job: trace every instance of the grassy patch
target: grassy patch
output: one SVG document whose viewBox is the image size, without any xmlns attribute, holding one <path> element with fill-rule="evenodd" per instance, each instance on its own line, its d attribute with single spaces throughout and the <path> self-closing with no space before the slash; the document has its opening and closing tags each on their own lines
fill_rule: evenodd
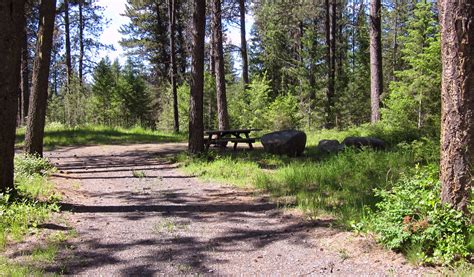
<svg viewBox="0 0 474 277">
<path fill-rule="evenodd" d="M 59 146 L 84 145 L 117 144 L 144 143 L 175 142 L 180 142 L 185 140 L 186 138 L 185 134 L 175 134 L 158 131 L 149 130 L 138 127 L 128 129 L 117 127 L 113 127 L 97 126 L 93 125 L 77 127 L 68 127 L 58 124 L 54 124 L 46 126 L 45 130 L 44 145 L 47 150 Z M 19 147 L 23 146 L 25 135 L 25 128 L 21 128 L 17 130 L 17 141 L 16 146 Z"/>
<path fill-rule="evenodd" d="M 260 150 L 245 152 L 210 153 L 200 157 L 188 157 L 183 154 L 177 159 L 184 164 L 184 168 L 188 173 L 197 175 L 205 179 L 218 181 L 240 186 L 245 186 L 257 188 L 284 199 L 293 199 L 292 204 L 296 204 L 299 208 L 315 216 L 322 214 L 333 216 L 341 226 L 350 228 L 367 214 L 367 209 L 372 210 L 381 198 L 374 194 L 374 189 L 389 189 L 400 177 L 402 172 L 410 170 L 418 163 L 429 163 L 438 158 L 438 142 L 424 139 L 399 143 L 404 140 L 416 138 L 419 134 L 405 134 L 391 130 L 385 130 L 378 127 L 365 126 L 344 131 L 326 130 L 308 133 L 307 147 L 304 157 L 292 158 L 267 154 Z M 349 136 L 371 136 L 384 138 L 388 145 L 388 149 L 384 151 L 376 151 L 368 149 L 360 150 L 347 149 L 337 154 L 325 155 L 319 153 L 316 147 L 321 139 L 336 139 L 340 141 Z"/>
<path fill-rule="evenodd" d="M 11 277 L 18 276 L 44 276 L 44 271 L 33 266 L 23 265 L 22 265 L 18 263 L 11 262 L 4 258 L 0 256 L 0 275 L 3 276 L 13 276 Z"/>
<path fill-rule="evenodd" d="M 31 156 L 18 155 L 15 159 L 15 184 L 18 194 L 14 197 L 8 194 L 0 194 L 0 252 L 4 250 L 10 242 L 16 241 L 17 242 L 22 241 L 26 236 L 39 233 L 38 225 L 49 220 L 53 212 L 59 210 L 56 202 L 59 198 L 54 191 L 53 187 L 47 180 L 48 174 L 55 169 L 45 160 L 37 157 Z M 45 244 L 40 247 L 34 248 L 31 253 L 23 257 L 29 264 L 20 264 L 9 260 L 0 254 L 0 276 L 42 276 L 43 272 L 37 266 L 31 265 L 35 263 L 48 263 L 54 260 L 59 246 L 58 240 L 51 237 L 47 239 Z M 55 235 L 55 237 L 63 235 Z"/>
</svg>

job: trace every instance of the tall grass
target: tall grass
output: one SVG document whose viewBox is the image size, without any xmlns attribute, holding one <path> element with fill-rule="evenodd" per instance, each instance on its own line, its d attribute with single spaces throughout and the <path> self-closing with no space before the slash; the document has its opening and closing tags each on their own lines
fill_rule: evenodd
<svg viewBox="0 0 474 277">
<path fill-rule="evenodd" d="M 220 181 L 235 185 L 252 187 L 266 191 L 277 197 L 292 199 L 291 203 L 303 210 L 313 215 L 323 214 L 332 216 L 342 226 L 349 227 L 354 223 L 365 217 L 367 209 L 373 209 L 380 199 L 374 194 L 374 189 L 389 189 L 400 177 L 402 172 L 408 172 L 419 163 L 425 164 L 433 162 L 437 162 L 439 154 L 438 141 L 434 139 L 421 139 L 413 141 L 418 135 L 413 133 L 406 134 L 393 131 L 388 131 L 379 127 L 365 126 L 344 131 L 326 130 L 308 133 L 307 147 L 304 157 L 292 158 L 267 154 L 260 150 L 239 153 L 229 152 L 216 154 L 211 152 L 206 156 L 199 158 L 193 158 L 184 163 L 186 171 L 206 179 Z M 371 136 L 384 138 L 388 146 L 387 150 L 381 151 L 366 149 L 361 150 L 347 149 L 337 154 L 327 155 L 321 154 L 316 147 L 321 139 L 336 139 L 340 141 L 349 136 Z M 187 161 L 182 156 L 181 161 Z"/>
</svg>

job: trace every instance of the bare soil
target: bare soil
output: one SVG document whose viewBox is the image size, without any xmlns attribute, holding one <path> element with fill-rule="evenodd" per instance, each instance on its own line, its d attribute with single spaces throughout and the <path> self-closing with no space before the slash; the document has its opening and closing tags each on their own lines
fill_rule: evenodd
<svg viewBox="0 0 474 277">
<path fill-rule="evenodd" d="M 168 275 L 246 275 L 298 276 L 302 275 L 381 276 L 417 276 L 432 273 L 432 269 L 412 266 L 401 255 L 383 249 L 374 243 L 373 238 L 358 236 L 353 233 L 341 231 L 331 227 L 331 220 L 306 220 L 293 211 L 280 209 L 266 197 L 253 192 L 225 185 L 205 182 L 184 174 L 165 157 L 185 150 L 186 144 L 142 144 L 135 145 L 72 147 L 49 152 L 45 155 L 60 170 L 53 179 L 63 195 L 62 212 L 73 229 L 77 230 L 77 236 L 69 241 L 70 246 L 60 251 L 57 264 L 47 269 L 73 275 L 94 276 L 123 276 L 136 275 L 145 276 Z"/>
</svg>

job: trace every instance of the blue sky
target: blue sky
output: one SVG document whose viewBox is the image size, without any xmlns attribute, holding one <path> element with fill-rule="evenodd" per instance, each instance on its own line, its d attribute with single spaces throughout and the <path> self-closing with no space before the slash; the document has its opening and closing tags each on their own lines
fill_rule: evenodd
<svg viewBox="0 0 474 277">
<path fill-rule="evenodd" d="M 111 50 L 105 51 L 101 51 L 99 55 L 102 57 L 108 56 L 112 60 L 117 58 L 123 63 L 126 59 L 123 54 L 124 52 L 119 43 L 121 36 L 119 32 L 120 26 L 128 23 L 129 21 L 126 17 L 120 16 L 125 10 L 125 6 L 126 0 L 99 0 L 95 3 L 105 8 L 104 16 L 110 20 L 109 26 L 105 29 L 101 37 L 101 41 L 104 43 L 111 44 L 115 47 L 115 51 Z M 227 36 L 232 44 L 240 46 L 240 33 L 238 27 L 232 26 L 228 26 Z M 247 16 L 246 22 L 247 40 L 250 36 L 250 29 L 254 21 L 252 16 Z M 236 60 L 236 66 L 240 66 L 240 61 Z"/>
</svg>

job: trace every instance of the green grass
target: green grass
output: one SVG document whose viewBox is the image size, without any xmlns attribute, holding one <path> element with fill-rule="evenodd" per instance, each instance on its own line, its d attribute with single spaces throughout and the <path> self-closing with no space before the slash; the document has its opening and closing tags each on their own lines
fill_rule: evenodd
<svg viewBox="0 0 474 277">
<path fill-rule="evenodd" d="M 59 198 L 54 191 L 52 184 L 48 182 L 47 175 L 55 169 L 45 160 L 32 156 L 17 155 L 15 158 L 15 185 L 18 193 L 14 197 L 9 194 L 0 194 L 0 276 L 42 276 L 43 272 L 37 267 L 30 264 L 20 264 L 9 260 L 1 254 L 8 246 L 10 242 L 21 241 L 27 236 L 40 233 L 38 225 L 47 221 L 51 218 L 52 213 L 58 210 L 56 202 Z M 48 263 L 54 260 L 59 245 L 55 236 L 53 239 L 48 239 L 46 243 L 40 247 L 36 247 L 30 254 L 26 254 L 22 257 L 31 262 Z"/>
<path fill-rule="evenodd" d="M 184 133 L 176 134 L 149 130 L 138 127 L 128 129 L 117 127 L 96 126 L 92 125 L 76 127 L 67 127 L 60 124 L 51 124 L 46 126 L 45 130 L 44 145 L 45 149 L 51 149 L 58 146 L 85 145 L 118 144 L 145 143 L 176 142 L 183 142 L 186 138 Z M 16 146 L 19 147 L 23 146 L 25 135 L 25 128 L 19 128 L 17 131 L 16 142 Z"/>
<path fill-rule="evenodd" d="M 183 154 L 177 159 L 184 163 L 184 170 L 191 174 L 197 175 L 204 179 L 218 181 L 239 186 L 244 186 L 258 189 L 270 193 L 277 198 L 286 199 L 292 199 L 291 203 L 312 216 L 325 215 L 331 215 L 340 226 L 350 228 L 353 224 L 366 216 L 367 209 L 373 209 L 375 205 L 380 199 L 374 195 L 374 189 L 383 189 L 388 188 L 399 179 L 402 172 L 409 171 L 418 163 L 427 163 L 436 161 L 438 154 L 437 142 L 426 139 L 408 143 L 399 143 L 404 140 L 416 138 L 416 135 L 384 130 L 377 127 L 367 126 L 344 131 L 326 130 L 318 132 L 308 132 L 307 148 L 304 157 L 292 158 L 267 154 L 260 150 L 245 152 L 210 153 L 201 157 L 188 157 Z M 319 153 L 316 147 L 320 139 L 337 139 L 341 141 L 348 136 L 369 136 L 382 137 L 388 144 L 388 149 L 384 151 L 346 149 L 338 154 L 326 155 Z"/>
<path fill-rule="evenodd" d="M 0 276 L 9 276 L 13 277 L 28 276 L 44 276 L 44 271 L 33 266 L 28 265 L 24 265 L 17 263 L 12 262 L 0 256 Z"/>
</svg>

